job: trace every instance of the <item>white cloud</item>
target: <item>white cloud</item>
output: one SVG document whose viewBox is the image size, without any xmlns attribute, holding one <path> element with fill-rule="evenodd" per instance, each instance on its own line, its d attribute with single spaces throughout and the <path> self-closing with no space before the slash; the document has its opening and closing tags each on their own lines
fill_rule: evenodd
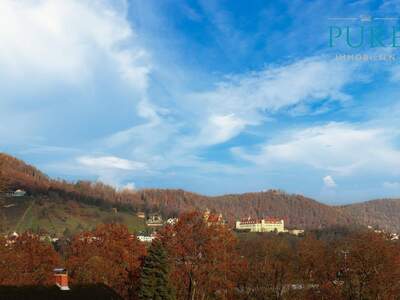
<svg viewBox="0 0 400 300">
<path fill-rule="evenodd" d="M 218 144 L 226 141 L 243 131 L 249 125 L 260 125 L 272 114 L 278 111 L 290 109 L 296 110 L 299 104 L 304 109 L 309 104 L 316 101 L 349 101 L 351 97 L 342 90 L 347 84 L 359 80 L 366 80 L 356 75 L 357 64 L 345 63 L 322 57 L 312 57 L 282 66 L 269 66 L 260 71 L 243 74 L 229 77 L 225 80 L 218 83 L 212 90 L 190 95 L 197 105 L 198 124 L 201 128 L 200 137 L 206 144 L 213 140 Z M 217 115 L 221 119 L 214 119 Z"/>
<path fill-rule="evenodd" d="M 122 6 L 118 9 L 107 1 L 99 0 L 89 1 L 67 0 L 54 1 L 50 0 L 30 0 L 24 1 L 2 0 L 0 4 L 0 39 L 3 46 L 0 49 L 0 75 L 13 81 L 19 79 L 25 81 L 41 81 L 45 79 L 52 81 L 56 79 L 65 82 L 81 83 L 81 81 L 95 75 L 100 70 L 97 66 L 98 61 L 104 66 L 110 64 L 116 67 L 116 72 L 126 79 L 135 87 L 141 90 L 146 88 L 149 69 L 148 54 L 145 50 L 133 44 L 135 35 L 125 17 L 126 5 L 121 1 Z"/>
<path fill-rule="evenodd" d="M 327 58 L 316 57 L 304 59 L 290 64 L 282 66 L 270 66 L 261 71 L 230 77 L 227 81 L 219 83 L 215 90 L 204 95 L 211 99 L 218 107 L 221 103 L 221 108 L 242 109 L 247 110 L 260 109 L 270 111 L 275 111 L 288 106 L 299 102 L 328 99 L 343 101 L 349 100 L 350 96 L 342 92 L 341 89 L 350 82 L 357 79 L 351 76 L 355 66 L 351 64 L 347 65 Z"/>
<path fill-rule="evenodd" d="M 77 162 L 82 165 L 86 167 L 103 170 L 112 169 L 126 170 L 131 171 L 142 170 L 146 168 L 146 164 L 145 163 L 128 160 L 113 156 L 101 156 L 97 157 L 87 156 L 82 156 L 77 158 Z"/>
<path fill-rule="evenodd" d="M 114 156 L 80 156 L 73 161 L 64 163 L 65 165 L 58 163 L 51 168 L 57 168 L 61 167 L 65 170 L 69 170 L 73 173 L 78 173 L 85 176 L 86 175 L 95 176 L 96 180 L 97 180 L 115 187 L 117 189 L 127 189 L 134 190 L 135 186 L 134 182 L 129 181 L 134 177 L 145 174 L 148 170 L 148 165 L 145 163 L 126 159 Z M 121 183 L 128 181 L 129 182 L 126 185 Z"/>
<path fill-rule="evenodd" d="M 27 141 L 38 144 L 38 139 L 47 145 L 74 147 L 83 139 L 88 143 L 113 130 L 120 130 L 130 120 L 136 124 L 140 118 L 155 118 L 158 109 L 147 100 L 149 77 L 152 67 L 151 54 L 140 40 L 135 29 L 127 18 L 128 4 L 125 0 L 94 0 L 90 1 L 70 0 L 30 0 L 24 1 L 2 0 L 0 4 L 0 81 L 0 118 L 6 126 L 0 125 L 0 139 L 14 145 L 26 145 Z M 63 142 L 58 138 L 62 135 L 66 136 Z M 103 124 L 98 125 L 97 120 Z"/>
<path fill-rule="evenodd" d="M 236 148 L 232 149 L 233 153 L 244 159 L 260 165 L 273 167 L 281 164 L 302 165 L 308 166 L 317 169 L 329 171 L 341 175 L 349 175 L 360 171 L 387 172 L 397 173 L 400 168 L 400 150 L 394 147 L 398 132 L 389 128 L 370 128 L 344 123 L 328 123 L 330 124 L 283 133 L 279 141 L 271 142 L 262 145 L 256 153 L 252 154 L 242 148 Z"/>
<path fill-rule="evenodd" d="M 133 191 L 137 189 L 136 188 L 135 183 L 131 182 L 128 183 L 120 187 L 120 191 L 121 190 Z"/>
<path fill-rule="evenodd" d="M 208 118 L 197 139 L 198 143 L 195 141 L 191 141 L 192 145 L 198 144 L 202 146 L 207 145 L 212 145 L 221 143 L 226 141 L 230 139 L 235 136 L 243 130 L 246 124 L 245 121 L 237 117 L 233 113 L 226 115 L 212 115 Z"/>
<path fill-rule="evenodd" d="M 337 185 L 333 178 L 331 177 L 333 176 L 328 175 L 324 177 L 323 178 L 323 182 L 325 186 L 325 187 L 329 188 L 333 188 L 337 186 Z"/>
<path fill-rule="evenodd" d="M 391 182 L 387 181 L 389 182 L 384 182 L 383 185 L 384 188 L 391 189 L 400 189 L 400 182 Z"/>
<path fill-rule="evenodd" d="M 67 175 L 75 177 L 78 175 L 78 179 L 86 178 L 99 181 L 111 185 L 117 189 L 121 189 L 135 190 L 135 183 L 131 180 L 140 176 L 145 176 L 149 172 L 148 165 L 145 163 L 122 158 L 115 156 L 97 156 L 83 155 L 69 159 L 60 160 L 40 166 L 47 171 L 54 172 L 58 172 L 62 171 L 63 176 Z"/>
</svg>

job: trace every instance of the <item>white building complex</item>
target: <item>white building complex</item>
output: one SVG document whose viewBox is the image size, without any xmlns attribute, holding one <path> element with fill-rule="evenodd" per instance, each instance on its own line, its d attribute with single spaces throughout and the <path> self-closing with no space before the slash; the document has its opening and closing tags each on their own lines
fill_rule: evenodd
<svg viewBox="0 0 400 300">
<path fill-rule="evenodd" d="M 284 225 L 284 220 L 282 219 L 268 217 L 270 218 L 257 219 L 253 219 L 249 217 L 249 218 L 242 219 L 238 221 L 236 221 L 236 229 L 239 230 L 254 232 L 285 232 Z"/>
</svg>

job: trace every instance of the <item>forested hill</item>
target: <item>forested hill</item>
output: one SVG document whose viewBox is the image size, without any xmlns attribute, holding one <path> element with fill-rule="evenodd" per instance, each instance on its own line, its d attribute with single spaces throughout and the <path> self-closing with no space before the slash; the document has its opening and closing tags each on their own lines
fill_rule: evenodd
<svg viewBox="0 0 400 300">
<path fill-rule="evenodd" d="M 349 216 L 356 222 L 360 224 L 375 226 L 381 229 L 388 231 L 393 231 L 400 232 L 400 199 L 380 199 L 376 200 L 368 201 L 365 202 L 342 206 L 340 209 Z"/>
<path fill-rule="evenodd" d="M 400 210 L 400 202 L 395 200 L 382 200 L 338 207 L 325 205 L 314 200 L 303 196 L 290 194 L 277 190 L 271 190 L 264 192 L 209 197 L 181 190 L 157 189 L 147 189 L 135 191 L 117 191 L 113 188 L 102 183 L 85 181 L 69 182 L 51 179 L 33 166 L 29 166 L 22 161 L 6 154 L 0 154 L 0 189 L 11 191 L 19 188 L 26 190 L 31 197 L 45 197 L 46 201 L 54 199 L 58 201 L 75 201 L 79 203 L 107 208 L 114 207 L 131 212 L 142 211 L 147 213 L 159 212 L 165 217 L 177 216 L 182 211 L 210 209 L 222 213 L 227 220 L 232 224 L 237 218 L 250 216 L 254 217 L 273 216 L 285 218 L 287 226 L 306 229 L 327 227 L 335 225 L 351 225 L 356 224 L 378 226 L 393 230 L 400 230 L 399 216 L 395 213 Z"/>
</svg>

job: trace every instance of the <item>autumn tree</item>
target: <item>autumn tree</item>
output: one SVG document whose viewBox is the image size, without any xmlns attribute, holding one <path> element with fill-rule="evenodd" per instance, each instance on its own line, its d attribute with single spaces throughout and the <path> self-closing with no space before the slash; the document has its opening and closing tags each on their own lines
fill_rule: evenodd
<svg viewBox="0 0 400 300">
<path fill-rule="evenodd" d="M 41 241 L 39 237 L 30 233 L 24 233 L 17 237 L 7 237 L 9 238 L 0 237 L 0 285 L 42 285 L 53 284 L 53 269 L 60 266 L 60 258 L 50 243 Z"/>
<path fill-rule="evenodd" d="M 117 224 L 107 224 L 105 225 L 99 225 L 94 231 L 84 232 L 74 237 L 71 243 L 67 260 L 67 265 L 73 283 L 103 283 L 111 287 L 126 299 L 134 299 L 137 291 L 142 260 L 146 252 L 144 245 L 133 236 L 129 232 L 125 225 Z"/>
<path fill-rule="evenodd" d="M 297 244 L 297 256 L 295 264 L 298 276 L 298 282 L 304 287 L 300 292 L 305 299 L 341 299 L 341 294 L 342 284 L 338 279 L 338 275 L 340 272 L 340 266 L 337 245 L 335 241 L 326 242 L 318 239 L 312 234 L 308 234 Z"/>
<path fill-rule="evenodd" d="M 301 293 L 305 299 L 393 299 L 400 293 L 400 264 L 397 243 L 386 236 L 370 232 L 355 232 L 345 237 L 327 243 L 309 236 L 299 243 L 297 264 L 302 283 L 304 287 Z"/>
<path fill-rule="evenodd" d="M 360 233 L 353 236 L 344 241 L 341 246 L 341 260 L 342 270 L 341 279 L 344 283 L 343 286 L 343 296 L 347 299 L 395 299 L 400 293 L 400 270 L 399 249 L 398 245 L 387 236 L 383 234 L 377 234 L 373 232 Z"/>
<path fill-rule="evenodd" d="M 6 192 L 6 188 L 7 182 L 5 171 L 5 165 L 4 161 L 0 159 L 0 196 L 1 198 L 1 194 Z"/>
<path fill-rule="evenodd" d="M 171 300 L 175 299 L 174 293 L 171 284 L 170 284 L 168 259 L 166 250 L 159 239 L 155 239 L 152 243 L 147 255 L 141 272 L 139 292 L 138 295 L 140 300 Z"/>
<path fill-rule="evenodd" d="M 245 289 L 243 289 L 251 299 L 286 299 L 287 293 L 287 286 L 295 281 L 293 264 L 295 260 L 295 250 L 286 237 L 268 233 L 258 234 L 250 233 L 246 238 L 242 238 L 240 245 L 240 253 L 247 258 L 248 264 L 248 268 L 246 271 L 246 276 Z M 245 236 L 246 234 L 241 234 Z"/>
<path fill-rule="evenodd" d="M 207 224 L 201 214 L 197 212 L 192 212 L 181 215 L 177 224 L 171 226 L 167 226 L 164 230 L 160 232 L 160 237 L 169 254 L 170 262 L 172 267 L 171 278 L 177 292 L 177 299 L 207 299 L 211 298 L 226 299 L 230 299 L 231 294 L 236 284 L 236 277 L 240 270 L 241 262 L 242 261 L 236 250 L 236 239 L 229 229 L 222 225 L 212 224 Z"/>
</svg>

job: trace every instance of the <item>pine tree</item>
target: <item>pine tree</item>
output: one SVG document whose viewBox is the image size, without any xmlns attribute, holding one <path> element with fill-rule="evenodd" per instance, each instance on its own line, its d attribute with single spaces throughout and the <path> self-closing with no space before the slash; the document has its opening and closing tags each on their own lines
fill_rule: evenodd
<svg viewBox="0 0 400 300">
<path fill-rule="evenodd" d="M 140 279 L 139 295 L 139 299 L 144 300 L 171 300 L 176 299 L 169 281 L 169 269 L 167 259 L 167 254 L 162 244 L 159 240 L 154 240 L 150 247 L 148 255 L 145 259 Z"/>
</svg>

